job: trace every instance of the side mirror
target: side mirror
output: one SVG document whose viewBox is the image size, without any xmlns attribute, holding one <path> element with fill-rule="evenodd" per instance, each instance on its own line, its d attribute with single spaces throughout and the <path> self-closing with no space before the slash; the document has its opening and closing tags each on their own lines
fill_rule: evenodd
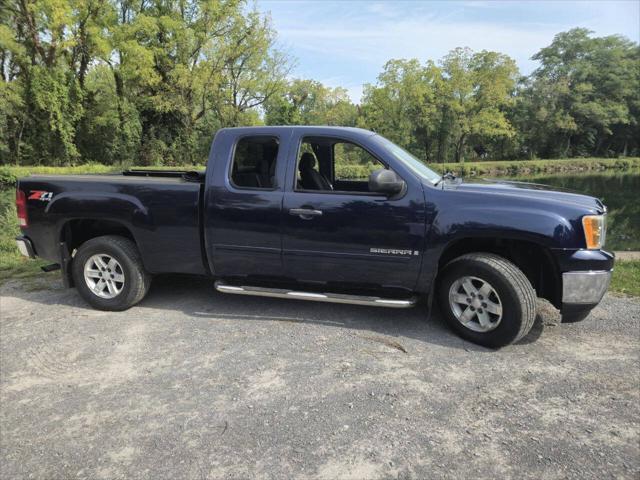
<svg viewBox="0 0 640 480">
<path fill-rule="evenodd" d="M 380 169 L 371 173 L 369 180 L 369 192 L 382 193 L 391 196 L 401 193 L 406 187 L 406 183 L 396 173 L 391 170 L 385 169 Z"/>
</svg>

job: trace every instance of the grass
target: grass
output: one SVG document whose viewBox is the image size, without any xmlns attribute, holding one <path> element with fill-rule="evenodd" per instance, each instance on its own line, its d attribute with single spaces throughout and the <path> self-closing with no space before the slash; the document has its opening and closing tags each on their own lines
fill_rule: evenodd
<svg viewBox="0 0 640 480">
<path fill-rule="evenodd" d="M 640 260 L 633 260 L 629 261 L 617 261 L 615 265 L 610 287 L 610 291 L 636 296 L 640 296 Z"/>
</svg>

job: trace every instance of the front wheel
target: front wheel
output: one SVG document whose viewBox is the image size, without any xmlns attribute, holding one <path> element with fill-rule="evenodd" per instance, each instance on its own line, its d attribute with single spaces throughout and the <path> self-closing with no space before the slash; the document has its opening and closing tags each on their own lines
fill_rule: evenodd
<svg viewBox="0 0 640 480">
<path fill-rule="evenodd" d="M 438 293 L 439 305 L 448 324 L 461 336 L 470 341 L 487 347 L 498 348 L 518 341 L 528 333 L 533 325 L 536 315 L 536 294 L 528 279 L 521 270 L 508 260 L 495 254 L 481 253 L 473 253 L 461 256 L 451 261 L 443 270 L 439 278 Z"/>
<path fill-rule="evenodd" d="M 72 271 L 76 287 L 81 296 L 95 308 L 102 310 L 117 311 L 126 310 L 140 301 L 146 294 L 150 285 L 151 277 L 145 270 L 138 250 L 134 242 L 124 237 L 112 235 L 93 238 L 81 245 L 73 259 L 72 266 Z"/>
</svg>

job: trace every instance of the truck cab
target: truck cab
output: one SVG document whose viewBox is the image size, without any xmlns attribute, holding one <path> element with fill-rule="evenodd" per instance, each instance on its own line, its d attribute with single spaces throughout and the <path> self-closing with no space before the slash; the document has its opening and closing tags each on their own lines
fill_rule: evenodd
<svg viewBox="0 0 640 480">
<path fill-rule="evenodd" d="M 258 132 L 254 129 L 227 130 L 219 133 L 220 152 L 234 152 L 233 156 L 214 156 L 213 167 L 207 173 L 208 188 L 205 195 L 205 242 L 210 255 L 210 268 L 219 277 L 268 277 L 318 285 L 333 285 L 340 289 L 369 290 L 384 288 L 410 296 L 416 290 L 427 228 L 424 189 L 419 179 L 402 164 L 391 165 L 382 146 L 371 132 L 356 129 L 262 128 Z M 395 185 L 369 184 L 371 174 L 379 169 L 392 174 Z"/>
</svg>

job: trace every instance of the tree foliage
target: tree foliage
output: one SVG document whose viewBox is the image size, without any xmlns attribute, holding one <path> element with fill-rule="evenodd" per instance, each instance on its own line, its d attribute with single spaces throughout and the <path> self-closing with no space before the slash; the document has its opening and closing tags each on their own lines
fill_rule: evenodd
<svg viewBox="0 0 640 480">
<path fill-rule="evenodd" d="M 14 0 L 2 4 L 2 21 L 0 25 L 0 67 L 2 74 L 0 97 L 4 106 L 0 122 L 2 136 L 1 159 L 3 163 L 64 164 L 87 160 L 109 163 L 134 161 L 148 164 L 194 162 L 201 161 L 216 128 L 259 122 L 258 108 L 272 96 L 282 91 L 290 63 L 287 57 L 275 48 L 275 34 L 269 20 L 237 0 L 58 0 Z"/>
<path fill-rule="evenodd" d="M 358 114 L 356 106 L 350 100 L 346 90 L 342 88 L 333 88 L 327 87 L 316 81 L 296 79 L 290 82 L 280 96 L 274 96 L 265 106 L 265 120 L 267 124 L 276 125 L 322 125 L 345 126 L 355 126 Z"/>
<path fill-rule="evenodd" d="M 529 77 L 520 77 L 513 59 L 498 52 L 457 48 L 440 60 L 395 59 L 388 61 L 374 84 L 365 85 L 361 104 L 355 105 L 344 88 L 330 88 L 314 80 L 290 78 L 293 61 L 276 47 L 276 35 L 269 18 L 240 0 L 0 0 L 0 164 L 65 165 L 91 161 L 109 164 L 189 164 L 205 162 L 212 135 L 221 127 L 260 124 L 361 126 L 382 134 L 427 161 L 458 161 L 474 158 L 549 158 L 571 156 L 623 156 L 640 154 L 640 47 L 621 36 L 596 37 L 582 28 L 560 33 L 533 57 L 540 65 Z"/>
</svg>

